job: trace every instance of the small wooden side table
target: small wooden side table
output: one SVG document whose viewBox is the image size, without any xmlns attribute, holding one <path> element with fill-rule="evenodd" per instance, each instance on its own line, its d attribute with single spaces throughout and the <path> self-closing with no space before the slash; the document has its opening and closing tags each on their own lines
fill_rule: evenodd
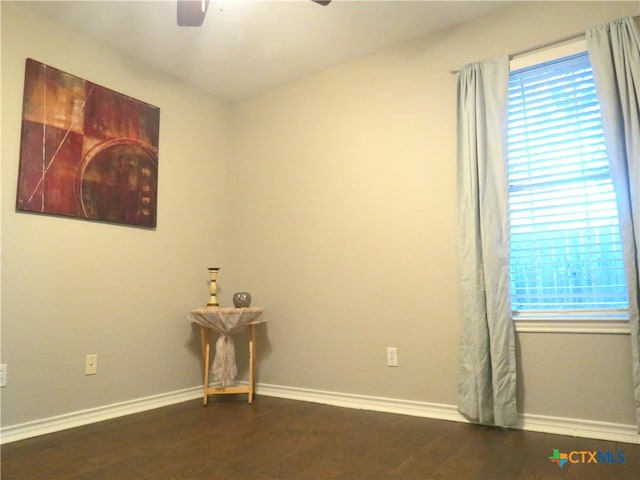
<svg viewBox="0 0 640 480">
<path fill-rule="evenodd" d="M 203 406 L 208 405 L 208 395 L 247 393 L 248 397 L 248 403 L 252 404 L 255 388 L 255 363 L 256 341 L 255 326 L 266 321 L 263 316 L 264 308 L 213 308 L 209 307 L 192 310 L 188 317 L 193 322 L 198 324 L 200 328 L 202 358 L 204 375 L 203 380 Z M 225 348 L 226 342 L 234 343 L 230 335 L 244 329 L 248 329 L 249 335 L 249 377 L 248 386 L 226 385 L 224 380 L 221 386 L 209 386 L 209 378 L 211 362 L 211 331 L 214 330 L 220 333 L 224 341 L 216 343 L 219 348 Z M 222 375 L 224 379 L 231 377 L 235 378 L 236 369 L 234 357 L 233 365 L 222 365 Z M 229 352 L 219 351 L 216 347 L 216 364 L 219 355 L 223 357 L 228 356 Z"/>
</svg>

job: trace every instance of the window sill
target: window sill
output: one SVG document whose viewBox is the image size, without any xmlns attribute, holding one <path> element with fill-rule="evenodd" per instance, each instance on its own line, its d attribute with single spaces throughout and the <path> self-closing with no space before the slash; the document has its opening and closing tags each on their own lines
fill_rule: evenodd
<svg viewBox="0 0 640 480">
<path fill-rule="evenodd" d="M 618 319 L 612 320 L 595 320 L 579 319 L 573 320 L 548 318 L 544 320 L 536 319 L 514 319 L 515 332 L 520 333 L 569 333 L 592 334 L 617 334 L 630 335 L 630 328 L 628 320 L 622 320 Z"/>
</svg>

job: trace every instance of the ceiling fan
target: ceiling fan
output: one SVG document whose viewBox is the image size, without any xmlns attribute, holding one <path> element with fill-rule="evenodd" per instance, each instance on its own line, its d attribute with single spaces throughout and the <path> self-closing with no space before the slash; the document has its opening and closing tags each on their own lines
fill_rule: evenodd
<svg viewBox="0 0 640 480">
<path fill-rule="evenodd" d="M 210 0 L 177 0 L 177 22 L 178 26 L 192 26 L 194 27 L 202 25 L 207 12 Z M 310 0 L 316 3 L 325 6 L 329 4 L 333 0 Z"/>
</svg>

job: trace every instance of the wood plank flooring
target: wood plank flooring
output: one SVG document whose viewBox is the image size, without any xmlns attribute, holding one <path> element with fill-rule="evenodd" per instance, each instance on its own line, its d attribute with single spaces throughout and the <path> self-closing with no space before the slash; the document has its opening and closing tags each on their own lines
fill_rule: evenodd
<svg viewBox="0 0 640 480">
<path fill-rule="evenodd" d="M 201 399 L 8 444 L 1 447 L 1 480 L 80 479 L 128 480 L 133 479 L 418 479 L 639 479 L 640 475 L 640 446 L 629 444 L 485 427 L 462 423 L 351 409 L 266 397 L 257 397 L 253 405 L 248 405 L 244 396 L 210 397 L 209 407 L 201 407 Z M 561 452 L 582 451 L 624 452 L 624 463 L 567 463 L 561 468 L 548 459 L 555 448 Z"/>
</svg>

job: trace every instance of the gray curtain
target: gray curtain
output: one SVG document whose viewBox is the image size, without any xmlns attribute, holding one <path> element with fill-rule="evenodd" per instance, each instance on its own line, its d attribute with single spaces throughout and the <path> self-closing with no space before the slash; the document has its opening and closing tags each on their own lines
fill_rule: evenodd
<svg viewBox="0 0 640 480">
<path fill-rule="evenodd" d="M 611 172 L 618 202 L 620 226 L 629 296 L 629 308 L 635 401 L 638 430 L 640 433 L 640 322 L 639 311 L 640 295 L 639 291 L 640 239 L 640 30 L 633 17 L 626 17 L 592 29 L 586 32 L 586 39 L 603 118 L 604 130 Z"/>
<path fill-rule="evenodd" d="M 505 148 L 508 96 L 509 62 L 507 57 L 466 65 L 460 70 L 458 78 L 457 168 L 460 274 L 463 313 L 461 339 L 458 410 L 472 422 L 502 426 L 513 426 L 517 423 L 515 339 L 510 300 L 508 198 Z"/>
</svg>

